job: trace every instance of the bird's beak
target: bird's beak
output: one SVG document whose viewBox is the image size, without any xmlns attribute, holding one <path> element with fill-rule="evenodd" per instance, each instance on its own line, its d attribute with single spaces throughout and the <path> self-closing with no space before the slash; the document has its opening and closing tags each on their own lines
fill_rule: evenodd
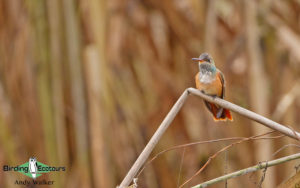
<svg viewBox="0 0 300 188">
<path fill-rule="evenodd" d="M 199 58 L 192 58 L 192 62 L 193 60 L 195 63 L 199 63 L 197 62 L 201 63 L 205 61 Z"/>
</svg>

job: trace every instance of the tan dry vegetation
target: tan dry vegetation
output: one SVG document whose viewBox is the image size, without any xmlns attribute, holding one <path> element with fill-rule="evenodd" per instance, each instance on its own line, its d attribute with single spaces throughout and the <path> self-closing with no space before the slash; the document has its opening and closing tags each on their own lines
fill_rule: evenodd
<svg viewBox="0 0 300 188">
<path fill-rule="evenodd" d="M 114 187 L 120 182 L 160 123 L 184 89 L 188 87 L 194 87 L 194 76 L 197 72 L 197 66 L 189 60 L 205 51 L 211 53 L 215 60 L 218 68 L 224 73 L 227 82 L 226 99 L 232 102 L 299 130 L 300 120 L 299 82 L 300 66 L 300 3 L 296 0 L 285 1 L 267 0 L 262 1 L 196 0 L 159 0 L 138 1 L 134 0 L 61 0 L 42 1 L 26 0 L 1 0 L 0 5 L 0 165 L 8 164 L 12 165 L 23 164 L 31 156 L 37 157 L 38 161 L 51 165 L 66 166 L 68 171 L 61 173 L 51 173 L 48 177 L 56 180 L 54 187 Z M 233 113 L 234 122 L 215 123 L 199 98 L 192 97 L 187 102 L 155 150 L 153 154 L 172 146 L 202 140 L 240 136 L 245 137 L 261 133 L 259 127 L 248 120 Z M 225 142 L 187 148 L 182 159 L 182 150 L 171 151 L 161 156 L 145 169 L 138 181 L 139 187 L 176 187 L 182 161 L 181 183 L 190 177 L 203 165 L 210 155 L 229 143 Z M 205 171 L 188 185 L 193 185 L 224 174 L 224 168 L 228 172 L 251 166 L 262 160 L 269 160 L 273 158 L 272 153 L 284 145 L 293 142 L 286 137 L 275 141 L 257 141 L 242 144 L 230 149 L 225 160 L 225 155 L 216 158 Z M 280 183 L 294 172 L 297 161 L 269 169 L 263 186 L 272 187 Z M 229 187 L 253 187 L 260 177 L 257 173 L 251 176 L 240 177 L 228 182 Z M 12 173 L 0 173 L 0 184 L 10 188 L 16 175 Z M 297 148 L 290 147 L 279 153 L 278 157 L 297 152 Z"/>
</svg>

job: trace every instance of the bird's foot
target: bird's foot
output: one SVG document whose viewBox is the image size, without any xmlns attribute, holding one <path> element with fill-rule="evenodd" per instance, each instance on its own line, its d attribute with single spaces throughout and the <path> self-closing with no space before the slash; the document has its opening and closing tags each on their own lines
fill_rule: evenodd
<svg viewBox="0 0 300 188">
<path fill-rule="evenodd" d="M 217 95 L 211 95 L 213 99 L 217 98 Z"/>
</svg>

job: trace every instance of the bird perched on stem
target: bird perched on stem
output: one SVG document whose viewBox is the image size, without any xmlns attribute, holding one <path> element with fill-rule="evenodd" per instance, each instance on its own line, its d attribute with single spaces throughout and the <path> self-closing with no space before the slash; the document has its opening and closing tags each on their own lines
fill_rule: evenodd
<svg viewBox="0 0 300 188">
<path fill-rule="evenodd" d="M 211 56 L 207 53 L 203 53 L 198 57 L 200 58 L 192 58 L 193 61 L 198 62 L 199 67 L 199 71 L 195 77 L 196 87 L 197 89 L 206 94 L 215 97 L 219 97 L 223 99 L 225 96 L 225 81 L 224 76 L 222 72 L 216 68 L 214 61 Z M 229 110 L 218 106 L 218 105 L 208 102 L 204 100 L 204 102 L 209 111 L 213 114 L 214 120 L 217 121 L 221 120 L 225 121 L 228 119 L 232 121 L 233 120 L 231 114 Z"/>
</svg>

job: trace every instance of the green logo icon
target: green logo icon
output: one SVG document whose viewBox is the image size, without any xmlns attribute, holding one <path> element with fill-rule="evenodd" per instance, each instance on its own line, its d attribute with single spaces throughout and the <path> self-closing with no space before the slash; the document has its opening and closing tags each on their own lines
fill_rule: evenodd
<svg viewBox="0 0 300 188">
<path fill-rule="evenodd" d="M 15 166 L 4 165 L 3 167 L 3 171 L 15 171 L 23 174 L 31 178 L 35 179 L 45 173 L 48 173 L 54 171 L 64 171 L 66 170 L 65 167 L 57 167 L 49 166 L 37 161 L 36 158 L 32 157 L 28 159 L 30 160 L 29 161 L 21 165 L 17 166 L 13 167 Z"/>
</svg>

